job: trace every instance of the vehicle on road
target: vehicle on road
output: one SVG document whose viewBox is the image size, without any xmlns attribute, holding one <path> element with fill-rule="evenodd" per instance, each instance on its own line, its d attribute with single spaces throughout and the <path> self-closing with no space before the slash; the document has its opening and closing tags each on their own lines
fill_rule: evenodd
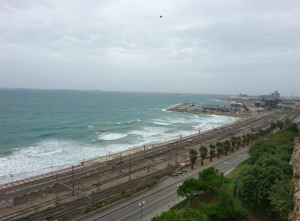
<svg viewBox="0 0 300 221">
<path fill-rule="evenodd" d="M 118 161 L 114 164 L 119 165 L 123 164 L 123 161 Z"/>
</svg>

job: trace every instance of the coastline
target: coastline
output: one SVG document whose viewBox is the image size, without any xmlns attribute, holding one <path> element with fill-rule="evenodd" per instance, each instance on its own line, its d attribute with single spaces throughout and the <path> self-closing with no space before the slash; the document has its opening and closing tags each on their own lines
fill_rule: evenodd
<svg viewBox="0 0 300 221">
<path fill-rule="evenodd" d="M 137 147 L 132 148 L 108 155 L 98 156 L 92 159 L 86 160 L 79 164 L 75 165 L 74 164 L 74 169 L 82 167 L 82 163 L 87 166 L 100 163 L 111 160 L 113 160 L 113 159 L 117 161 L 121 158 L 125 156 L 127 156 L 131 154 L 141 152 L 145 150 L 148 150 L 152 148 L 157 146 L 169 144 L 171 142 L 181 141 L 180 140 L 180 138 L 175 138 L 177 139 L 172 139 L 164 142 L 153 144 L 145 145 Z M 20 180 L 16 180 L 11 182 L 5 183 L 0 184 L 0 189 L 2 189 L 12 185 L 17 185 L 20 183 L 26 182 L 26 180 L 37 180 L 46 176 L 50 176 L 54 174 L 59 174 L 67 172 L 72 171 L 72 167 L 69 167 L 44 173 L 33 176 L 28 177 Z M 196 111 L 179 111 L 169 110 L 179 105 L 176 105 L 172 107 L 166 110 L 166 111 L 175 112 L 182 112 L 196 114 L 202 114 L 204 113 L 199 113 Z M 224 115 L 226 116 L 233 117 L 236 119 L 232 122 L 227 124 L 229 125 L 228 126 L 234 124 L 239 121 L 241 117 L 232 115 Z M 199 133 L 195 133 L 186 136 L 182 136 L 182 139 L 189 139 L 194 137 L 194 136 Z M 210 132 L 214 130 L 214 128 L 203 131 L 201 131 L 201 134 L 205 134 Z M 220 115 L 221 114 L 214 114 L 216 115 Z"/>
<path fill-rule="evenodd" d="M 194 110 L 188 110 L 184 109 L 192 105 L 197 104 L 195 103 L 185 103 L 181 104 L 168 108 L 167 111 L 174 112 L 188 113 L 197 114 L 215 115 L 229 116 L 231 117 L 244 118 L 250 117 L 254 114 L 250 113 L 240 113 L 222 112 L 205 112 L 201 110 L 198 109 Z M 218 101 L 221 101 L 219 98 Z"/>
</svg>

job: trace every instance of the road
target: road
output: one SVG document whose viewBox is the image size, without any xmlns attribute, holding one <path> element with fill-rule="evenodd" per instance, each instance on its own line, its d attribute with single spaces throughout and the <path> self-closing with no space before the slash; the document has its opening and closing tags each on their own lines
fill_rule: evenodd
<svg viewBox="0 0 300 221">
<path fill-rule="evenodd" d="M 178 200 L 178 197 L 176 192 L 177 188 L 177 184 L 181 183 L 185 180 L 192 177 L 196 178 L 198 177 L 198 173 L 207 168 L 213 166 L 223 172 L 228 172 L 236 167 L 241 162 L 248 158 L 247 148 L 241 150 L 210 164 L 205 165 L 200 168 L 189 173 L 184 174 L 177 178 L 169 178 L 165 180 L 161 183 L 156 186 L 152 189 L 138 196 L 111 208 L 89 217 L 83 220 L 86 221 L 109 221 L 124 220 L 136 221 L 141 220 L 141 210 L 138 204 L 143 201 L 145 201 L 145 205 L 143 207 L 142 215 L 144 216 L 143 220 L 149 220 L 153 217 L 160 214 L 161 212 L 166 211 L 175 203 L 177 203 L 182 200 L 182 198 Z M 224 162 L 228 162 L 227 163 L 225 168 Z"/>
</svg>

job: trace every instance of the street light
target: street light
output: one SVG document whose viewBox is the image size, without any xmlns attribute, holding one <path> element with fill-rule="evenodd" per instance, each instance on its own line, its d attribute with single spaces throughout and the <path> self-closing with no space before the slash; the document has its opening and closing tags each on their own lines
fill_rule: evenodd
<svg viewBox="0 0 300 221">
<path fill-rule="evenodd" d="M 145 206 L 145 201 L 142 201 L 142 202 L 138 204 L 141 208 L 141 221 L 142 221 L 142 209 L 144 204 Z"/>
<path fill-rule="evenodd" d="M 226 172 L 226 168 L 227 162 L 224 162 L 225 168 L 225 174 Z"/>
<path fill-rule="evenodd" d="M 178 190 L 179 188 L 182 184 L 183 183 L 178 183 L 180 184 L 177 184 Z M 177 193 L 178 197 L 178 201 L 179 199 L 179 195 Z"/>
</svg>

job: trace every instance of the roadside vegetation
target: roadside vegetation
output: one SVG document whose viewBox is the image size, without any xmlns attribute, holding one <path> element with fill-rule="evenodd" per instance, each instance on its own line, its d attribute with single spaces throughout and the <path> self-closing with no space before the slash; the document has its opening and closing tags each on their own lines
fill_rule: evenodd
<svg viewBox="0 0 300 221">
<path fill-rule="evenodd" d="M 300 178 L 293 175 L 292 167 L 289 163 L 291 158 L 294 146 L 294 139 L 299 133 L 296 123 L 289 126 L 290 121 L 285 119 L 285 122 L 278 121 L 265 130 L 260 130 L 256 133 L 243 136 L 239 139 L 232 138 L 225 143 L 215 145 L 219 148 L 223 148 L 224 152 L 230 151 L 230 145 L 239 147 L 241 145 L 252 143 L 249 150 L 250 159 L 242 163 L 233 171 L 225 177 L 223 173 L 212 167 L 204 170 L 200 173 L 198 179 L 192 178 L 184 181 L 177 191 L 178 196 L 186 198 L 170 210 L 151 220 L 154 221 L 165 221 L 169 220 L 180 221 L 240 221 L 244 220 L 259 221 L 288 220 L 288 214 L 293 208 L 293 201 L 294 189 L 293 180 Z M 265 137 L 272 131 L 277 128 L 282 130 L 285 124 L 286 129 L 277 134 L 267 138 Z M 208 148 L 200 147 L 199 151 L 201 159 L 208 154 Z"/>
</svg>

